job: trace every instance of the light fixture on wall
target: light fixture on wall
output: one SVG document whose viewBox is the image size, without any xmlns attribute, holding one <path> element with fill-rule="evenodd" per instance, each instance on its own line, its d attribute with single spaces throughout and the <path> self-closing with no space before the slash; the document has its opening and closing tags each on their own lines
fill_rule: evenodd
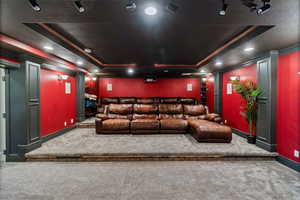
<svg viewBox="0 0 300 200">
<path fill-rule="evenodd" d="M 214 81 L 214 77 L 210 77 L 209 79 L 208 77 L 208 81 L 213 82 Z"/>
<path fill-rule="evenodd" d="M 218 14 L 221 16 L 225 16 L 226 15 L 226 11 L 228 7 L 228 4 L 225 3 L 225 0 L 222 0 L 222 6 L 221 11 L 220 9 Z"/>
<path fill-rule="evenodd" d="M 41 7 L 39 5 L 36 0 L 29 0 L 29 2 L 33 10 L 39 12 L 41 11 Z"/>
<path fill-rule="evenodd" d="M 207 81 L 207 78 L 202 78 L 202 81 L 205 81 L 203 82 Z"/>
<path fill-rule="evenodd" d="M 75 3 L 74 4 L 75 8 L 79 11 L 78 12 L 82 13 L 86 10 L 85 9 L 82 4 L 81 1 L 82 0 L 77 0 L 73 2 Z"/>
<path fill-rule="evenodd" d="M 240 80 L 240 76 L 231 76 L 229 77 L 230 81 L 239 81 Z"/>
<path fill-rule="evenodd" d="M 95 81 L 98 79 L 95 77 L 93 77 L 92 80 Z"/>
<path fill-rule="evenodd" d="M 70 77 L 68 75 L 60 74 L 58 76 L 58 80 L 66 80 Z"/>
<path fill-rule="evenodd" d="M 92 79 L 89 77 L 85 77 L 85 81 L 90 81 Z"/>
</svg>

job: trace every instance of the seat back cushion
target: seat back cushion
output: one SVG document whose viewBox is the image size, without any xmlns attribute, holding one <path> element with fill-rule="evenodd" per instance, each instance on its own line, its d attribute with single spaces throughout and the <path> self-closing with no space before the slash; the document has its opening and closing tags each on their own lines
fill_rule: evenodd
<svg viewBox="0 0 300 200">
<path fill-rule="evenodd" d="M 204 105 L 184 105 L 184 114 L 186 115 L 197 116 L 206 114 L 206 110 Z"/>
<path fill-rule="evenodd" d="M 132 109 L 132 104 L 110 104 L 108 110 L 109 108 L 109 113 L 112 114 L 127 115 L 132 114 L 133 108 Z"/>
<path fill-rule="evenodd" d="M 159 113 L 162 114 L 183 114 L 183 108 L 181 104 L 159 104 Z"/>
<path fill-rule="evenodd" d="M 135 114 L 157 114 L 158 110 L 158 109 L 157 105 L 153 104 L 134 104 L 133 109 Z"/>
</svg>

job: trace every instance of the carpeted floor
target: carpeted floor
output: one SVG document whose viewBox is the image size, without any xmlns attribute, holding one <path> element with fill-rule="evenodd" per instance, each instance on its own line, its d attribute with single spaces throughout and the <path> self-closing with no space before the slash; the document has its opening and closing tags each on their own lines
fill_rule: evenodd
<svg viewBox="0 0 300 200">
<path fill-rule="evenodd" d="M 277 155 L 273 153 L 270 153 L 251 144 L 248 144 L 244 138 L 233 134 L 233 139 L 230 144 L 210 143 L 199 143 L 189 135 L 178 134 L 170 135 L 166 134 L 154 135 L 99 135 L 95 134 L 95 129 L 83 128 L 77 128 L 63 135 L 53 139 L 45 143 L 39 148 L 26 154 L 27 155 L 83 155 L 81 154 L 90 155 L 112 155 L 135 154 L 139 155 L 150 154 L 165 154 L 172 155 L 176 154 L 203 155 L 213 155 L 218 154 L 236 156 L 234 155 L 245 156 L 264 156 Z"/>
<path fill-rule="evenodd" d="M 60 200 L 64 199 L 81 200 L 186 200 L 260 200 L 300 200 L 300 174 L 274 161 L 262 161 L 258 162 L 250 161 L 239 161 L 195 162 L 158 162 L 86 163 L 8 163 L 0 168 L 0 200 L 14 200 L 18 199 L 35 200 Z"/>
</svg>

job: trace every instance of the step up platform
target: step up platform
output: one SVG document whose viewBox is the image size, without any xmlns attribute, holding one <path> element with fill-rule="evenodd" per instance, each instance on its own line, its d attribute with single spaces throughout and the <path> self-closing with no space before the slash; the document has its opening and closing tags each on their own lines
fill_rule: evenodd
<svg viewBox="0 0 300 200">
<path fill-rule="evenodd" d="M 141 135 L 97 135 L 94 128 L 76 128 L 60 136 L 46 142 L 39 148 L 25 154 L 27 161 L 155 161 L 206 160 L 266 160 L 275 159 L 278 153 L 270 153 L 252 144 L 248 144 L 246 139 L 234 134 L 231 143 L 198 143 L 193 137 L 188 134 L 163 134 Z"/>
</svg>

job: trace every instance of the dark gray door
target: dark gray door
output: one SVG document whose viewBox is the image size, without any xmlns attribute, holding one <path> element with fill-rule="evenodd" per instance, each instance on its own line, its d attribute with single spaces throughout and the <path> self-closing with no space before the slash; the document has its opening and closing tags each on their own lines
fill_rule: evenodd
<svg viewBox="0 0 300 200">
<path fill-rule="evenodd" d="M 268 59 L 270 58 L 259 61 L 257 64 L 258 77 L 258 81 L 259 87 L 263 89 L 263 92 L 258 99 L 258 111 L 257 132 L 257 138 L 261 141 L 267 142 L 268 141 L 269 133 L 269 126 L 270 122 L 268 117 L 270 101 L 269 100 L 269 91 L 270 85 L 269 74 L 269 66 L 270 60 Z"/>
<path fill-rule="evenodd" d="M 29 144 L 30 143 L 34 142 L 39 139 L 39 134 L 40 126 L 39 128 L 40 120 L 40 115 L 39 117 L 40 109 L 40 101 L 39 97 L 40 97 L 39 87 L 39 83 L 40 65 L 30 62 L 26 62 L 27 78 L 27 112 L 28 110 L 27 116 L 28 124 L 27 122 L 28 128 L 28 132 L 27 132 L 29 140 Z"/>
<path fill-rule="evenodd" d="M 269 151 L 276 151 L 276 138 L 275 140 L 276 132 L 275 126 L 276 118 L 276 102 L 277 94 L 276 96 L 277 76 L 277 67 L 278 51 L 271 51 L 269 57 L 261 60 L 257 62 L 257 76 L 258 86 L 263 90 L 262 94 L 258 97 L 258 109 L 257 132 L 257 145 Z"/>
</svg>

